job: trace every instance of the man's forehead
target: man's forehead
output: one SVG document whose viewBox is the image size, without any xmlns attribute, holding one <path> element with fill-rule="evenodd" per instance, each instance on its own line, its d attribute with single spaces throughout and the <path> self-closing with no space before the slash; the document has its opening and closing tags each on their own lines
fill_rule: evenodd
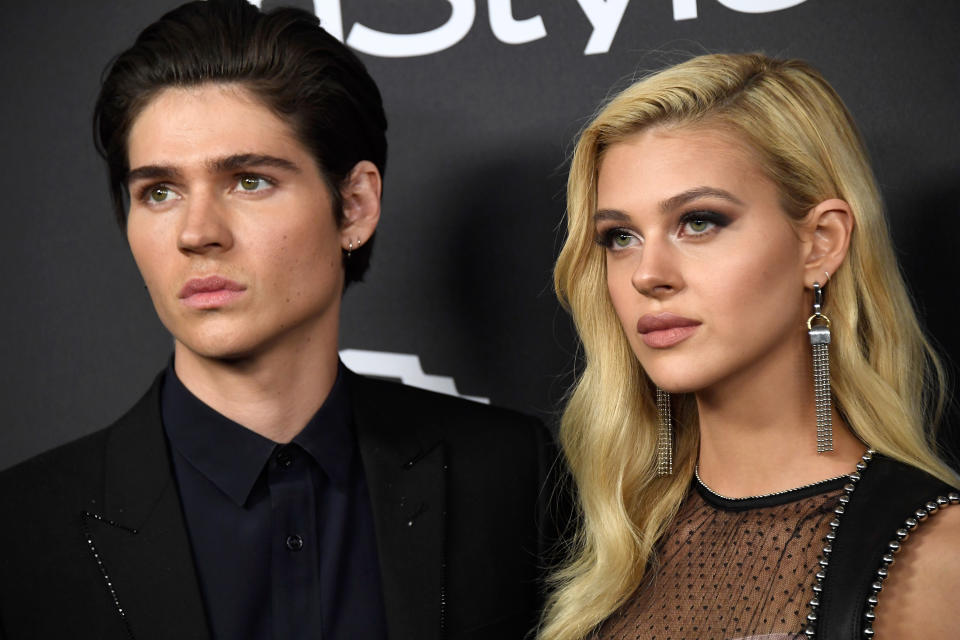
<svg viewBox="0 0 960 640">
<path fill-rule="evenodd" d="M 214 170 L 222 170 L 258 162 L 280 168 L 298 167 L 310 153 L 299 140 L 292 128 L 240 85 L 208 83 L 193 87 L 171 87 L 161 91 L 149 101 L 134 120 L 127 139 L 128 165 L 134 170 L 141 166 L 180 167 L 186 165 Z"/>
</svg>

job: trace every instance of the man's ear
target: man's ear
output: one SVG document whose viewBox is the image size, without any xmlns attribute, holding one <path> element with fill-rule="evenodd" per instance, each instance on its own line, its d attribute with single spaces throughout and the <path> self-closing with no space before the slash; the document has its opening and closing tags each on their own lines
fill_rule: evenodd
<svg viewBox="0 0 960 640">
<path fill-rule="evenodd" d="M 340 187 L 340 191 L 343 208 L 343 218 L 340 231 L 341 245 L 345 251 L 355 250 L 367 242 L 374 232 L 378 223 L 380 214 L 382 183 L 380 172 L 372 162 L 364 160 L 357 163 Z"/>
<path fill-rule="evenodd" d="M 820 203 L 810 211 L 804 224 L 804 243 L 806 247 L 804 265 L 804 283 L 810 288 L 816 282 L 825 285 L 830 276 L 835 273 L 846 258 L 855 221 L 851 208 L 846 201 L 839 199 L 829 199 Z"/>
</svg>

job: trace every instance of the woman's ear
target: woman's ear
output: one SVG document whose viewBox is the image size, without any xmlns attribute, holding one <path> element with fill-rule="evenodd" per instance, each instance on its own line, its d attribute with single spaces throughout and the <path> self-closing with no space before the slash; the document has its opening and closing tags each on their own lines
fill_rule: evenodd
<svg viewBox="0 0 960 640">
<path fill-rule="evenodd" d="M 804 274 L 804 283 L 811 288 L 814 282 L 825 284 L 830 275 L 834 274 L 846 258 L 855 221 L 851 208 L 846 201 L 839 199 L 829 199 L 820 203 L 810 211 L 803 226 L 803 239 L 805 247 Z"/>
<path fill-rule="evenodd" d="M 346 251 L 354 250 L 365 244 L 373 234 L 379 221 L 381 202 L 382 180 L 379 170 L 372 162 L 364 160 L 357 163 L 340 187 L 340 191 L 343 208 L 343 218 L 340 230 L 341 246 Z"/>
</svg>

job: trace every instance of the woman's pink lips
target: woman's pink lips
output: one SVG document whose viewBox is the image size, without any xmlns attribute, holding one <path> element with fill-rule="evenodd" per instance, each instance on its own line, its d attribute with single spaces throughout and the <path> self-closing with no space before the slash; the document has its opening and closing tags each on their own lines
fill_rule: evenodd
<svg viewBox="0 0 960 640">
<path fill-rule="evenodd" d="M 221 307 L 241 296 L 246 287 L 229 279 L 219 276 L 207 276 L 209 277 L 192 279 L 183 286 L 178 295 L 186 306 L 197 309 L 209 309 Z"/>
<path fill-rule="evenodd" d="M 637 330 L 645 344 L 652 348 L 666 348 L 678 344 L 692 335 L 702 323 L 698 321 L 670 313 L 660 313 L 658 314 L 648 314 L 641 317 L 637 324 Z"/>
</svg>

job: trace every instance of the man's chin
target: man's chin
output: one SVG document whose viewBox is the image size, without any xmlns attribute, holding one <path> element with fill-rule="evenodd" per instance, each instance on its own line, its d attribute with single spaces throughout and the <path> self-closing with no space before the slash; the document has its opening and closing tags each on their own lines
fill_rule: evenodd
<svg viewBox="0 0 960 640">
<path fill-rule="evenodd" d="M 175 337 L 177 357 L 190 358 L 211 362 L 238 363 L 255 358 L 259 351 L 254 344 L 238 340 L 234 337 L 224 337 L 218 339 L 214 338 L 183 340 Z"/>
</svg>

